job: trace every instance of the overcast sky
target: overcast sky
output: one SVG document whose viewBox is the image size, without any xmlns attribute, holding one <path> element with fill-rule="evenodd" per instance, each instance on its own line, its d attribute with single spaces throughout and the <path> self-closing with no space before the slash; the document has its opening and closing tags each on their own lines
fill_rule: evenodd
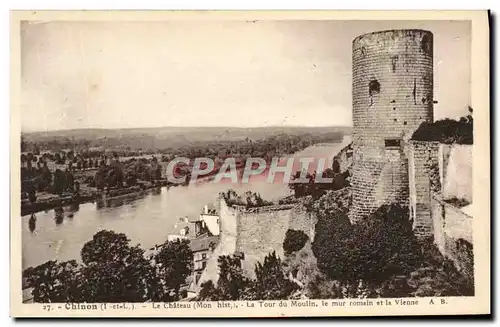
<svg viewBox="0 0 500 327">
<path fill-rule="evenodd" d="M 358 35 L 379 30 L 399 28 L 419 28 L 434 32 L 434 63 L 435 99 L 440 102 L 435 107 L 435 118 L 451 117 L 456 118 L 466 113 L 470 100 L 470 22 L 450 21 L 431 22 L 345 21 L 259 21 L 254 23 L 241 21 L 173 21 L 169 22 L 59 22 L 22 24 L 22 128 L 26 131 L 35 131 L 96 127 L 101 128 L 181 126 L 352 125 L 351 117 L 351 54 L 352 40 Z"/>
</svg>

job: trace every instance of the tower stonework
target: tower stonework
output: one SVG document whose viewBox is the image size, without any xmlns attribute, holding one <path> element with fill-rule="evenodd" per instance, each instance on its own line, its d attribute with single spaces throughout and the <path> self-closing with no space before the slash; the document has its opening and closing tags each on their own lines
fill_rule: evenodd
<svg viewBox="0 0 500 327">
<path fill-rule="evenodd" d="M 408 141 L 421 122 L 433 122 L 433 36 L 431 32 L 422 30 L 391 30 L 365 34 L 354 39 L 352 53 L 353 85 L 353 161 L 351 182 L 353 199 L 349 218 L 354 222 L 366 217 L 382 205 L 396 202 L 408 205 L 408 161 L 406 153 Z"/>
</svg>

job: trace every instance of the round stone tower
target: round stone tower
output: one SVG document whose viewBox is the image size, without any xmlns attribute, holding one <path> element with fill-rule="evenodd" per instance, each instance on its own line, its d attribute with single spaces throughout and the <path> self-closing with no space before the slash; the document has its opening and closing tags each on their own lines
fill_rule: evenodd
<svg viewBox="0 0 500 327">
<path fill-rule="evenodd" d="M 423 121 L 433 122 L 433 36 L 431 32 L 422 30 L 389 30 L 362 35 L 354 39 L 352 56 L 353 62 L 353 164 L 351 181 L 353 198 L 350 214 L 351 221 L 355 222 L 365 217 L 382 205 L 396 202 L 408 205 L 408 163 L 405 153 L 407 141 Z"/>
</svg>

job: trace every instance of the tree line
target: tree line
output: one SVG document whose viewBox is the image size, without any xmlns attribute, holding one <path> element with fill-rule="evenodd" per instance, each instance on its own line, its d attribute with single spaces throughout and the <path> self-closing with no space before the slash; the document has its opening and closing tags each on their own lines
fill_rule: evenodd
<svg viewBox="0 0 500 327">
<path fill-rule="evenodd" d="M 125 234 L 104 230 L 95 234 L 92 240 L 86 243 L 81 250 L 81 264 L 74 260 L 62 262 L 48 261 L 36 267 L 27 268 L 23 273 L 26 286 L 32 288 L 33 302 L 41 303 L 87 302 L 91 303 L 110 302 L 173 302 L 185 297 L 188 279 L 193 270 L 193 257 L 188 240 L 178 240 L 155 246 L 156 252 L 148 256 L 138 245 L 132 246 Z M 262 262 L 255 266 L 256 279 L 247 278 L 241 267 L 241 262 L 245 255 L 237 253 L 229 256 L 220 256 L 218 260 L 220 271 L 217 287 L 212 281 L 204 283 L 197 299 L 202 300 L 234 300 L 238 299 L 261 300 L 286 299 L 298 287 L 286 275 L 280 258 L 274 253 L 270 253 Z"/>
<path fill-rule="evenodd" d="M 348 179 L 350 175 L 349 169 L 343 172 L 340 171 L 340 163 L 335 159 L 332 164 L 332 167 L 327 169 L 321 173 L 321 177 L 332 179 L 332 182 L 328 183 L 317 183 L 316 178 L 317 172 L 310 173 L 306 171 L 296 171 L 292 177 L 292 182 L 288 184 L 289 188 L 293 193 L 296 198 L 299 198 L 307 196 L 311 196 L 315 199 L 318 199 L 328 191 L 334 191 L 350 186 Z M 294 183 L 293 181 L 300 178 L 304 175 L 308 182 L 306 183 Z"/>
<path fill-rule="evenodd" d="M 64 262 L 48 261 L 36 267 L 31 267 L 24 270 L 23 275 L 26 286 L 33 288 L 32 293 L 34 302 L 41 303 L 56 302 L 144 302 L 148 300 L 170 302 L 179 300 L 183 295 L 180 290 L 193 270 L 193 257 L 187 240 L 178 240 L 162 244 L 154 248 L 160 249 L 147 256 L 144 250 L 138 245 L 132 246 L 126 235 L 107 230 L 103 230 L 95 234 L 92 239 L 84 245 L 81 251 L 81 264 L 73 260 Z"/>
</svg>

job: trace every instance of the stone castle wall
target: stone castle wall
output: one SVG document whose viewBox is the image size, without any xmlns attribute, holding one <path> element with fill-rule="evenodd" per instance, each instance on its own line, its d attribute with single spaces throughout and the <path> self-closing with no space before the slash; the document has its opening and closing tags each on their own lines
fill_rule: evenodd
<svg viewBox="0 0 500 327">
<path fill-rule="evenodd" d="M 472 192 L 473 188 L 472 179 L 472 145 L 467 145 L 455 144 L 451 145 L 447 144 L 442 144 L 440 150 L 439 156 L 440 162 L 441 181 L 443 198 L 447 199 L 456 198 L 465 200 L 472 204 Z"/>
<path fill-rule="evenodd" d="M 238 210 L 237 219 L 237 228 L 236 251 L 244 253 L 245 259 L 243 262 L 243 267 L 245 271 L 249 276 L 254 277 L 254 270 L 256 262 L 263 262 L 266 255 L 274 251 L 278 256 L 283 257 L 284 253 L 283 244 L 287 230 L 290 229 L 300 230 L 304 232 L 308 235 L 311 241 L 314 237 L 314 230 L 315 222 L 311 216 L 306 212 L 305 208 L 299 205 L 280 205 L 248 209 L 250 210 Z"/>
<path fill-rule="evenodd" d="M 433 36 L 430 32 L 419 30 L 395 30 L 365 34 L 353 40 L 353 172 L 351 182 L 353 189 L 353 206 L 350 212 L 350 219 L 355 221 L 363 218 L 384 204 L 396 201 L 408 204 L 408 165 L 405 152 L 405 144 L 421 123 L 433 121 Z"/>
<path fill-rule="evenodd" d="M 283 258 L 283 243 L 287 229 L 303 230 L 312 241 L 314 237 L 314 229 L 316 222 L 303 206 L 296 204 L 273 205 L 255 208 L 246 208 L 242 206 L 229 206 L 224 199 L 219 198 L 220 230 L 220 241 L 209 260 L 197 286 L 211 279 L 215 284 L 219 278 L 218 257 L 224 255 L 230 255 L 240 252 L 244 254 L 244 259 L 242 263 L 242 268 L 249 277 L 254 277 L 254 270 L 256 262 L 263 262 L 265 256 L 274 251 Z"/>
<path fill-rule="evenodd" d="M 471 197 L 472 188 L 470 175 L 472 171 L 470 164 L 472 146 L 453 145 L 443 144 L 436 142 L 410 141 L 408 148 L 410 204 L 410 217 L 413 221 L 414 234 L 419 237 L 431 237 L 443 256 L 453 261 L 455 265 L 469 280 L 473 281 L 474 271 L 474 263 L 472 229 L 472 217 L 457 206 L 445 201 L 461 194 L 460 198 L 467 200 Z"/>
<path fill-rule="evenodd" d="M 346 171 L 351 167 L 353 159 L 353 146 L 352 142 L 346 146 L 336 155 L 335 155 L 333 159 L 337 161 L 339 164 L 339 168 L 341 173 Z"/>
<path fill-rule="evenodd" d="M 437 246 L 443 255 L 454 262 L 456 267 L 470 280 L 474 281 L 474 262 L 472 228 L 472 217 L 466 214 L 458 208 L 443 201 L 440 195 L 433 193 L 431 196 L 431 207 L 433 223 L 433 230 L 434 242 Z"/>
<path fill-rule="evenodd" d="M 430 236 L 433 232 L 433 224 L 431 214 L 431 194 L 432 190 L 436 191 L 439 185 L 434 185 L 432 181 L 432 174 L 436 175 L 434 183 L 439 182 L 439 173 L 432 170 L 438 168 L 438 160 L 439 142 L 434 142 L 410 141 L 408 147 L 409 183 L 409 196 L 410 218 L 413 222 L 413 228 L 416 235 L 420 237 Z"/>
</svg>

